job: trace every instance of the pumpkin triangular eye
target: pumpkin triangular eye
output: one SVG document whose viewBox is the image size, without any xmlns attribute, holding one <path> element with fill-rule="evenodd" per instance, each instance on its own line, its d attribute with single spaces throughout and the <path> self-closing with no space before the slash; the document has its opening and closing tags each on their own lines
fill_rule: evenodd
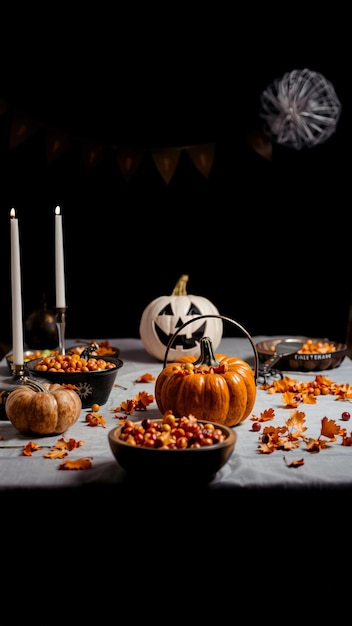
<svg viewBox="0 0 352 626">
<path fill-rule="evenodd" d="M 189 309 L 187 313 L 187 315 L 201 315 L 201 311 L 200 310 L 195 304 L 191 303 Z"/>
<path fill-rule="evenodd" d="M 173 311 L 170 303 L 168 303 L 159 313 L 159 315 L 174 315 L 174 313 Z"/>
</svg>

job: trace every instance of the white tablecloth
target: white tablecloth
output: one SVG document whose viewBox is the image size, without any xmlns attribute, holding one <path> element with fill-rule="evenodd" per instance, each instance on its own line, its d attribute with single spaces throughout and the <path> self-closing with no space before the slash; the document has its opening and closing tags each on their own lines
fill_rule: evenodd
<svg viewBox="0 0 352 626">
<path fill-rule="evenodd" d="M 128 485 L 127 475 L 113 457 L 108 440 L 108 432 L 117 425 L 116 414 L 110 410 L 116 408 L 122 401 L 133 398 L 141 390 L 154 394 L 154 382 L 137 385 L 134 381 L 146 372 L 157 377 L 163 366 L 161 362 L 148 355 L 139 339 L 110 339 L 110 343 L 119 347 L 123 366 L 119 371 L 116 380 L 117 385 L 113 388 L 108 401 L 99 411 L 106 419 L 106 427 L 89 427 L 85 419 L 87 409 L 83 410 L 80 419 L 64 436 L 84 441 L 84 445 L 70 452 L 69 459 L 88 457 L 93 461 L 90 469 L 75 471 L 64 471 L 57 469 L 63 461 L 45 459 L 42 452 L 35 452 L 30 458 L 22 455 L 23 446 L 30 440 L 35 441 L 42 446 L 52 446 L 59 437 L 55 436 L 38 438 L 20 435 L 8 420 L 0 420 L 0 490 L 6 490 L 46 488 L 55 489 L 94 485 Z M 230 459 L 208 486 L 208 490 L 247 489 L 329 489 L 352 487 L 352 447 L 343 446 L 336 442 L 316 454 L 310 453 L 302 446 L 285 454 L 281 451 L 263 455 L 258 452 L 258 433 L 251 431 L 252 421 L 248 418 L 236 427 L 237 440 L 235 449 Z M 305 405 L 300 409 L 305 412 L 309 435 L 315 438 L 319 435 L 322 417 L 327 416 L 348 428 L 352 422 L 341 422 L 341 412 L 352 408 L 351 403 L 338 401 L 331 395 L 319 397 L 315 405 Z M 280 394 L 270 395 L 258 386 L 256 400 L 252 413 L 257 416 L 266 409 L 273 408 L 276 416 L 271 425 L 283 425 L 289 415 L 288 409 L 283 406 Z M 252 346 L 246 338 L 224 338 L 216 351 L 246 359 L 253 365 L 254 355 Z M 328 377 L 338 383 L 352 383 L 352 362 L 347 356 L 339 367 L 325 372 Z M 313 379 L 317 373 L 287 372 L 290 376 L 299 380 Z M 146 415 L 151 418 L 161 417 L 155 402 L 147 407 Z M 304 466 L 291 468 L 286 465 L 283 456 L 290 462 L 304 457 Z M 0 375 L 3 380 L 10 376 L 4 359 L 0 364 Z M 254 337 L 255 343 L 266 337 Z M 140 420 L 140 412 L 132 417 Z M 68 340 L 67 345 L 75 343 Z"/>
</svg>

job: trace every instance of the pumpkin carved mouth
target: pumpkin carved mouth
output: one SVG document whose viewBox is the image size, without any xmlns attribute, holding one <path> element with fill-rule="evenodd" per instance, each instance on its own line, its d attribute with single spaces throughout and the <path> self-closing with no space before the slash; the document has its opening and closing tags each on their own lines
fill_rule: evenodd
<svg viewBox="0 0 352 626">
<path fill-rule="evenodd" d="M 200 343 L 201 338 L 205 335 L 206 321 L 193 333 L 189 337 L 185 334 L 178 334 L 175 338 L 174 344 L 182 347 L 183 349 L 188 350 L 195 347 L 196 345 Z M 154 321 L 155 332 L 160 342 L 166 347 L 174 333 L 174 332 L 167 334 L 162 330 L 158 324 Z"/>
</svg>

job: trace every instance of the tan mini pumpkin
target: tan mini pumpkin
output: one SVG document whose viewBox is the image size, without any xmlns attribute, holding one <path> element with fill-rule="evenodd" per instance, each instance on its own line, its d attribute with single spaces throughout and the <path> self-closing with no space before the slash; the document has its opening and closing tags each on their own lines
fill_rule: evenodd
<svg viewBox="0 0 352 626">
<path fill-rule="evenodd" d="M 73 390 L 58 384 L 44 385 L 44 391 L 38 391 L 32 387 L 25 384 L 11 392 L 6 400 L 5 407 L 6 416 L 20 433 L 25 434 L 32 434 L 42 435 L 61 434 L 71 427 L 78 419 L 82 408 L 82 403 L 77 393 Z"/>
<path fill-rule="evenodd" d="M 215 422 L 231 427 L 241 423 L 251 414 L 256 398 L 256 384 L 255 375 L 248 363 L 240 358 L 218 354 L 214 355 L 210 339 L 206 337 L 200 341 L 201 353 L 199 358 L 192 356 L 186 356 L 166 365 L 157 378 L 155 385 L 155 400 L 160 411 L 163 415 L 167 410 L 171 410 L 176 417 L 186 416 L 192 414 L 199 420 Z"/>
</svg>

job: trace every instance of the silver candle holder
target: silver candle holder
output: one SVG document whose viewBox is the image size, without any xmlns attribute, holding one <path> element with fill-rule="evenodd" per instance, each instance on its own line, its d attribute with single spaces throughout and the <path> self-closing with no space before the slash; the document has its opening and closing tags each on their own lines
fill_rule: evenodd
<svg viewBox="0 0 352 626">
<path fill-rule="evenodd" d="M 66 318 L 66 313 L 67 307 L 56 307 L 56 313 L 57 319 L 56 324 L 58 332 L 58 340 L 59 354 L 65 355 L 65 340 Z"/>
<path fill-rule="evenodd" d="M 13 363 L 11 366 L 12 371 L 12 375 L 9 379 L 5 379 L 1 382 L 1 386 L 5 388 L 16 386 L 26 385 L 31 387 L 36 391 L 47 391 L 47 388 L 39 381 L 33 378 L 27 373 L 26 373 L 24 364 L 19 364 Z"/>
</svg>

